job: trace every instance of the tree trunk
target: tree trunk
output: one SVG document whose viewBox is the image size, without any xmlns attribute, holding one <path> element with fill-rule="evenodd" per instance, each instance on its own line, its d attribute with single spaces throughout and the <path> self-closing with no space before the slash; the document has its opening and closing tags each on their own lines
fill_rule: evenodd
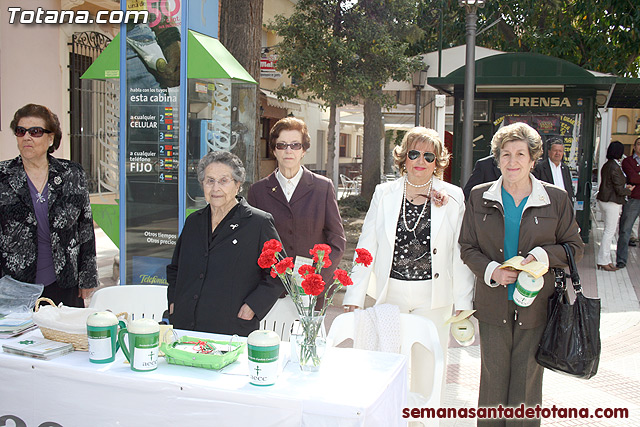
<svg viewBox="0 0 640 427">
<path fill-rule="evenodd" d="M 219 40 L 254 79 L 256 83 L 260 81 L 260 63 L 262 28 L 263 12 L 263 0 L 220 0 L 220 17 Z M 254 152 L 246 154 L 245 166 L 247 170 L 247 182 L 255 182 L 258 178 L 258 171 L 260 131 L 260 119 L 258 106 L 260 98 L 259 83 L 255 88 L 255 102 L 249 103 L 249 108 L 255 109 L 255 125 L 247 137 L 252 138 L 255 143 Z"/>
<path fill-rule="evenodd" d="M 335 151 L 336 141 L 336 122 L 337 108 L 335 103 L 331 103 L 329 113 L 329 122 L 327 136 L 327 143 L 328 151 L 327 156 L 326 177 L 333 180 L 334 170 Z M 333 186 L 337 188 L 337 184 L 335 181 Z"/>
<path fill-rule="evenodd" d="M 392 153 L 393 149 L 395 145 L 395 139 L 396 135 L 395 131 L 391 130 L 383 133 L 385 140 L 385 147 L 383 151 L 383 156 L 384 174 L 392 174 L 393 172 L 394 161 Z"/>
<path fill-rule="evenodd" d="M 381 159 L 381 147 L 384 147 L 384 140 L 382 118 L 382 108 L 380 102 L 376 100 L 365 99 L 364 106 L 364 134 L 363 157 L 362 189 L 361 194 L 367 201 L 370 201 L 374 192 L 376 185 L 380 183 Z"/>
</svg>

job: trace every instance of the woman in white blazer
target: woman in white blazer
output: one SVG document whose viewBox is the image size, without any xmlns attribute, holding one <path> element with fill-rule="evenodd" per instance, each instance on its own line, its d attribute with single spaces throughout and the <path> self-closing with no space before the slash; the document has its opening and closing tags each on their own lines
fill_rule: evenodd
<svg viewBox="0 0 640 427">
<path fill-rule="evenodd" d="M 474 283 L 473 274 L 461 260 L 458 239 L 464 212 L 464 196 L 461 189 L 440 179 L 451 157 L 436 131 L 422 127 L 415 127 L 406 134 L 400 146 L 395 147 L 393 154 L 396 166 L 404 175 L 397 180 L 378 185 L 365 219 L 357 247 L 368 249 L 374 258 L 370 267 L 357 266 L 352 275 L 354 284 L 348 287 L 344 300 L 345 311 L 363 307 L 366 293 L 376 298 L 376 304 L 387 303 L 398 305 L 402 313 L 412 313 L 432 319 L 438 329 L 439 339 L 445 356 L 448 344 L 449 324 L 444 323 L 452 314 L 454 306 L 456 311 L 471 309 Z M 424 354 L 417 354 L 415 347 L 412 356 L 412 371 L 420 367 L 414 360 L 428 358 L 426 350 L 422 349 Z M 418 391 L 423 387 L 412 384 L 412 390 Z"/>
</svg>

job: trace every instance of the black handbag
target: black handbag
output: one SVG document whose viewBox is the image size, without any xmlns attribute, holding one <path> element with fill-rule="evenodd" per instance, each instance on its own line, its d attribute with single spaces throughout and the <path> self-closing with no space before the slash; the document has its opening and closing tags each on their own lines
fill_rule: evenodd
<svg viewBox="0 0 640 427">
<path fill-rule="evenodd" d="M 576 294 L 576 299 L 573 305 L 569 302 L 566 290 L 566 275 L 563 269 L 555 269 L 556 285 L 554 294 L 549 298 L 548 307 L 547 324 L 543 333 L 535 358 L 540 365 L 551 370 L 579 378 L 588 379 L 594 376 L 597 372 L 601 348 L 599 328 L 601 304 L 600 299 L 588 298 L 583 295 L 579 277 L 571 248 L 567 244 L 563 244 L 569 263 L 571 280 Z"/>
</svg>

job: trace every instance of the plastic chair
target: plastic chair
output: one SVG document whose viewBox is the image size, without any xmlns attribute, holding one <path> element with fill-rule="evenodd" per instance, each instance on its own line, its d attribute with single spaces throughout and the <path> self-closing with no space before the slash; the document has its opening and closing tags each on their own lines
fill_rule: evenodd
<svg viewBox="0 0 640 427">
<path fill-rule="evenodd" d="M 102 288 L 97 291 L 92 295 L 89 307 L 101 310 L 110 310 L 115 313 L 123 312 L 127 312 L 129 321 L 141 318 L 151 318 L 161 323 L 164 311 L 167 310 L 168 305 L 167 298 L 167 287 L 162 285 L 121 285 Z"/>
<path fill-rule="evenodd" d="M 294 303 L 288 295 L 284 298 L 278 299 L 274 305 L 260 323 L 260 328 L 266 330 L 272 330 L 279 334 L 282 341 L 289 341 L 292 329 L 299 317 Z"/>
<path fill-rule="evenodd" d="M 434 370 L 431 374 L 433 378 L 432 388 L 427 395 L 423 393 L 409 392 L 408 401 L 411 407 L 424 407 L 439 408 L 440 404 L 442 387 L 444 379 L 444 357 L 435 325 L 431 320 L 422 316 L 400 313 L 401 353 L 411 359 L 411 349 L 414 343 L 420 343 L 434 355 Z M 328 338 L 330 343 L 335 346 L 347 339 L 353 339 L 355 334 L 355 316 L 353 312 L 341 314 L 334 319 L 329 331 Z"/>
<path fill-rule="evenodd" d="M 342 196 L 343 198 L 348 196 L 352 194 L 357 194 L 357 186 L 356 181 L 350 178 L 343 174 L 340 174 L 340 179 L 343 189 Z"/>
</svg>

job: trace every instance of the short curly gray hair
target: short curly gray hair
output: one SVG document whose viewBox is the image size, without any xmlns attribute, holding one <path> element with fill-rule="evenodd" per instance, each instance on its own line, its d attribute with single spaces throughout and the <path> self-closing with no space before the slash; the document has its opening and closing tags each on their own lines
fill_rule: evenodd
<svg viewBox="0 0 640 427">
<path fill-rule="evenodd" d="M 229 166 L 232 171 L 232 177 L 236 183 L 242 184 L 245 180 L 246 173 L 242 162 L 238 156 L 230 152 L 224 151 L 211 151 L 203 157 L 200 160 L 197 167 L 197 175 L 199 183 L 202 185 L 204 181 L 206 168 L 213 163 L 220 163 Z"/>
<path fill-rule="evenodd" d="M 522 122 L 517 122 L 503 127 L 498 130 L 493 137 L 491 143 L 491 152 L 499 165 L 500 153 L 506 143 L 516 141 L 522 141 L 526 142 L 528 147 L 530 156 L 534 163 L 541 157 L 543 152 L 542 139 L 536 130 L 527 124 Z"/>
</svg>

